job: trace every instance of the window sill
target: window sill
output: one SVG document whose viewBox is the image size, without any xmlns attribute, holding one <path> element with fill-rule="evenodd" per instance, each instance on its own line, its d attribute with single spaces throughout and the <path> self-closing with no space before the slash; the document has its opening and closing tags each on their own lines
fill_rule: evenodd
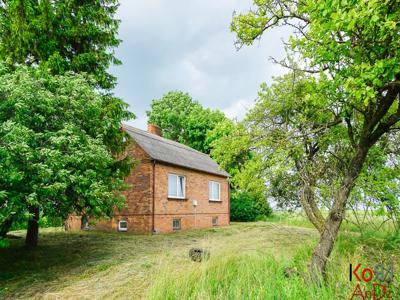
<svg viewBox="0 0 400 300">
<path fill-rule="evenodd" d="M 217 200 L 209 199 L 209 202 L 222 202 L 222 200 Z"/>
<path fill-rule="evenodd" d="M 177 201 L 186 201 L 189 199 L 187 198 L 172 197 L 168 196 L 167 198 L 168 200 Z"/>
</svg>

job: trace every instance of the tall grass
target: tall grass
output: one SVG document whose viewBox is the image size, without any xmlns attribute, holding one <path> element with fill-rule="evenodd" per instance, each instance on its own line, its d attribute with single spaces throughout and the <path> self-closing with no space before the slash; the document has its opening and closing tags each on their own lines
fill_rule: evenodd
<svg viewBox="0 0 400 300">
<path fill-rule="evenodd" d="M 213 258 L 209 261 L 198 266 L 194 266 L 189 270 L 182 270 L 182 272 L 175 272 L 171 269 L 166 268 L 165 273 L 161 274 L 150 293 L 148 298 L 155 299 L 340 299 L 346 296 L 343 292 L 338 291 L 330 286 L 319 287 L 307 284 L 300 274 L 295 274 L 296 270 L 293 268 L 293 274 L 286 278 L 285 271 L 285 266 L 290 265 L 290 262 L 279 262 L 272 256 L 265 256 L 254 253 L 239 254 L 237 255 L 231 253 L 224 256 L 220 256 Z"/>
<path fill-rule="evenodd" d="M 260 251 L 239 253 L 227 250 L 201 263 L 194 263 L 178 269 L 174 264 L 167 264 L 154 276 L 155 280 L 148 295 L 148 299 L 301 299 L 349 299 L 355 288 L 356 282 L 349 282 L 349 263 L 360 263 L 364 266 L 370 266 L 377 262 L 393 259 L 394 255 L 398 255 L 398 251 L 392 252 L 379 251 L 380 246 L 366 251 L 367 245 L 362 238 L 350 235 L 342 235 L 338 241 L 327 268 L 327 279 L 322 286 L 313 285 L 309 279 L 307 266 L 311 256 L 313 245 L 305 245 L 296 251 L 296 255 L 291 258 L 279 257 Z M 398 272 L 394 281 L 390 286 L 392 293 L 392 299 L 400 299 L 399 278 Z M 372 289 L 371 283 L 362 284 L 363 289 Z M 395 268 L 399 266 L 398 256 Z"/>
<path fill-rule="evenodd" d="M 291 261 L 279 261 L 271 255 L 264 255 L 258 253 L 230 254 L 213 258 L 199 266 L 192 266 L 191 270 L 181 270 L 181 272 L 173 272 L 173 269 L 166 268 L 164 273 L 160 274 L 149 295 L 150 299 L 344 299 L 348 297 L 347 288 L 339 289 L 332 285 L 319 287 L 308 283 L 304 276 L 304 266 L 297 266 Z M 300 263 L 305 260 L 299 259 Z"/>
</svg>

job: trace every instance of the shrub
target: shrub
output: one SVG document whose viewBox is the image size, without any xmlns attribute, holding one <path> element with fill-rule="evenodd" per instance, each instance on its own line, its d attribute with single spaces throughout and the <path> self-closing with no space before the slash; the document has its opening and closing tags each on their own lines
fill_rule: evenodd
<svg viewBox="0 0 400 300">
<path fill-rule="evenodd" d="M 272 214 L 272 210 L 264 197 L 256 196 L 252 194 L 247 192 L 242 192 L 236 191 L 231 193 L 231 204 L 230 208 L 232 221 L 241 221 L 246 222 L 259 220 L 267 217 Z"/>
</svg>

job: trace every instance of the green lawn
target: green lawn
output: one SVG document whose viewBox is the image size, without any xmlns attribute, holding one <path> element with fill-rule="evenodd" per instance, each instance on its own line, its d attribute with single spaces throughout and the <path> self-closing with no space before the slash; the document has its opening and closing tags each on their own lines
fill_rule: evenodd
<svg viewBox="0 0 400 300">
<path fill-rule="evenodd" d="M 318 238 L 317 232 L 311 228 L 287 225 L 274 222 L 259 222 L 255 223 L 235 223 L 228 227 L 160 235 L 133 235 L 121 233 L 83 232 L 65 232 L 60 229 L 42 229 L 38 248 L 32 252 L 23 248 L 23 239 L 11 240 L 10 248 L 0 250 L 0 298 L 91 299 L 95 298 L 136 299 L 148 298 L 157 299 L 247 299 L 251 298 L 264 299 L 335 299 L 331 297 L 348 297 L 354 285 L 348 282 L 348 270 L 349 262 L 368 262 L 391 256 L 395 261 L 395 272 L 399 264 L 399 249 L 375 251 L 383 247 L 379 239 L 370 242 L 363 240 L 355 233 L 341 236 L 329 266 L 329 284 L 320 289 L 308 284 L 303 275 L 312 249 Z M 189 248 L 198 246 L 209 249 L 212 255 L 208 261 L 200 263 L 192 262 L 188 257 Z M 22 231 L 13 234 L 23 235 Z"/>
</svg>

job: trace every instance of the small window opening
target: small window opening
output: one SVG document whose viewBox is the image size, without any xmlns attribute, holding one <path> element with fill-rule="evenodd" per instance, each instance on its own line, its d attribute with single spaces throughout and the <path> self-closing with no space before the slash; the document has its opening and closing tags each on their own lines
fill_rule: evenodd
<svg viewBox="0 0 400 300">
<path fill-rule="evenodd" d="M 180 230 L 181 228 L 181 220 L 179 219 L 173 219 L 173 230 Z"/>
<path fill-rule="evenodd" d="M 127 231 L 128 229 L 128 222 L 125 220 L 120 220 L 118 223 L 118 231 Z"/>
<path fill-rule="evenodd" d="M 83 215 L 81 219 L 81 229 L 84 230 L 88 230 L 90 229 L 89 224 L 89 217 L 85 215 Z"/>
<path fill-rule="evenodd" d="M 218 224 L 218 217 L 214 216 L 213 218 L 212 216 L 212 224 L 213 226 L 217 226 Z"/>
</svg>

